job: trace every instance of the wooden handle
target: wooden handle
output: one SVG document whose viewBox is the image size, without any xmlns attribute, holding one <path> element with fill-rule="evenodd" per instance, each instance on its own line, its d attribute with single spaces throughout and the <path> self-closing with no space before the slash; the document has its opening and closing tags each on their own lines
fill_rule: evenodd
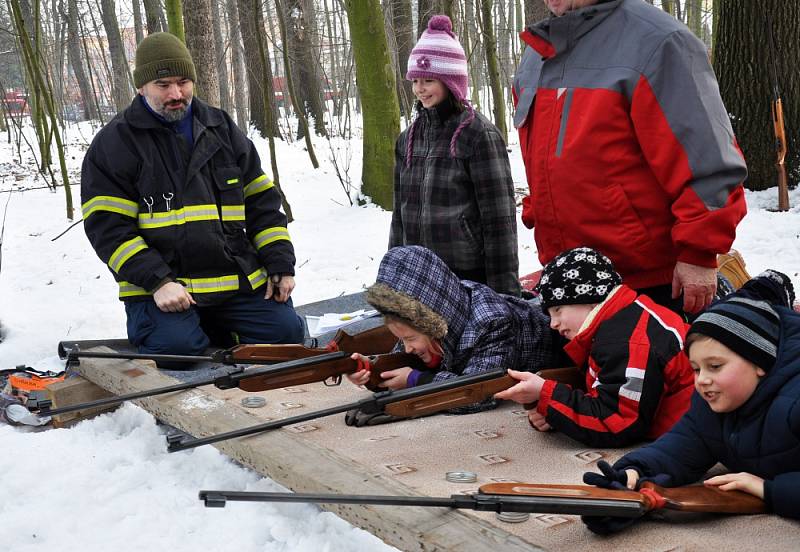
<svg viewBox="0 0 800 552">
<path fill-rule="evenodd" d="M 333 340 L 337 345 L 339 350 L 353 353 L 356 352 L 367 356 L 390 353 L 394 347 L 398 340 L 389 330 L 384 324 L 358 333 L 354 335 L 347 334 L 342 329 L 338 330 Z"/>
<path fill-rule="evenodd" d="M 330 352 L 325 349 L 317 348 L 310 348 L 297 344 L 287 344 L 283 345 L 273 344 L 251 344 L 247 345 L 240 345 L 231 349 L 231 353 L 234 360 L 242 362 L 247 362 L 262 361 L 266 363 L 275 362 L 283 362 L 316 356 Z"/>
<path fill-rule="evenodd" d="M 559 383 L 567 384 L 576 389 L 585 390 L 586 384 L 586 377 L 584 372 L 575 367 L 565 367 L 563 368 L 558 368 L 544 369 L 537 372 L 538 375 L 547 380 L 553 380 Z"/>
<path fill-rule="evenodd" d="M 572 485 L 525 483 L 492 483 L 483 485 L 479 489 L 481 493 L 488 494 L 547 497 L 567 497 L 577 499 L 610 499 L 636 501 L 647 507 L 648 499 L 640 493 L 635 491 L 612 490 L 586 485 Z"/>
<path fill-rule="evenodd" d="M 477 403 L 491 397 L 496 393 L 505 390 L 518 382 L 510 376 L 506 375 L 495 379 L 433 393 L 419 397 L 388 404 L 385 408 L 385 413 L 397 416 L 410 417 L 422 416 L 461 406 Z"/>
<path fill-rule="evenodd" d="M 664 508 L 668 509 L 692 512 L 700 512 L 738 514 L 753 514 L 764 513 L 766 509 L 765 503 L 756 496 L 740 491 L 723 491 L 716 487 L 711 487 L 700 485 L 667 488 L 658 486 L 650 482 L 644 482 L 641 487 L 645 489 L 652 489 L 666 500 Z"/>
<path fill-rule="evenodd" d="M 323 381 L 333 377 L 355 372 L 358 367 L 358 363 L 348 357 L 344 357 L 319 364 L 272 374 L 266 374 L 240 380 L 238 385 L 243 391 L 252 392 L 262 391 L 294 386 Z"/>
</svg>

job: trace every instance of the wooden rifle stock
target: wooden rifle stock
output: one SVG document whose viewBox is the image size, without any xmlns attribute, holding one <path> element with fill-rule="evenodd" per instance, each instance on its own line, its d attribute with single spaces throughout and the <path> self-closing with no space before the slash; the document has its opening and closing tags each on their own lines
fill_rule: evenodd
<svg viewBox="0 0 800 552">
<path fill-rule="evenodd" d="M 547 380 L 553 380 L 559 383 L 566 384 L 575 389 L 585 390 L 586 384 L 586 377 L 584 372 L 576 367 L 565 367 L 559 368 L 544 369 L 537 372 L 538 375 Z"/>
<path fill-rule="evenodd" d="M 785 158 L 788 150 L 785 129 L 783 106 L 779 88 L 776 56 L 771 17 L 769 13 L 765 11 L 765 21 L 769 52 L 773 97 L 771 103 L 771 110 L 776 149 L 776 167 L 778 174 L 778 211 L 788 211 L 789 206 L 787 174 L 785 164 Z"/>
<path fill-rule="evenodd" d="M 490 398 L 496 393 L 515 385 L 518 381 L 506 374 L 499 377 L 432 393 L 387 404 L 384 410 L 387 414 L 403 417 L 419 417 L 458 407 L 476 403 Z"/>
<path fill-rule="evenodd" d="M 627 500 L 639 502 L 646 511 L 658 509 L 678 510 L 688 512 L 723 513 L 728 514 L 753 514 L 764 513 L 766 509 L 764 502 L 753 495 L 739 491 L 723 491 L 717 488 L 700 485 L 669 488 L 661 487 L 651 482 L 643 482 L 640 491 L 614 490 L 582 485 L 554 485 L 531 483 L 494 483 L 481 486 L 479 490 L 483 494 L 547 497 L 571 497 L 577 500 L 586 499 L 598 499 Z"/>
<path fill-rule="evenodd" d="M 256 392 L 300 385 L 317 382 L 324 382 L 330 379 L 334 380 L 334 385 L 339 383 L 342 375 L 354 373 L 359 369 L 359 363 L 348 356 L 309 366 L 300 367 L 293 369 L 265 373 L 261 375 L 241 380 L 238 385 L 240 389 L 249 392 Z M 386 371 L 408 366 L 417 369 L 425 369 L 424 365 L 417 355 L 399 352 L 380 355 L 375 355 L 370 358 L 372 365 L 369 382 L 365 385 L 369 390 L 376 392 L 385 389 L 380 386 L 384 381 L 380 374 Z"/>
<path fill-rule="evenodd" d="M 337 331 L 332 341 L 325 347 L 309 347 L 299 344 L 247 344 L 236 346 L 230 350 L 231 358 L 236 362 L 249 363 L 260 362 L 264 363 L 281 362 L 302 358 L 306 358 L 334 351 L 344 351 L 350 353 L 358 353 L 369 356 L 389 353 L 397 342 L 397 338 L 383 325 L 353 335 L 348 334 L 341 329 Z"/>
</svg>

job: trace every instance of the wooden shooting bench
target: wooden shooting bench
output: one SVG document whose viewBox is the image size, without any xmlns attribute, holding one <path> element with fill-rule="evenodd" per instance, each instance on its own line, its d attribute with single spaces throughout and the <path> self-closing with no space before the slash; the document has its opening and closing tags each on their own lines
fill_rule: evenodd
<svg viewBox="0 0 800 552">
<path fill-rule="evenodd" d="M 215 446 L 232 459 L 297 492 L 443 496 L 473 492 L 482 484 L 497 482 L 580 483 L 583 472 L 595 469 L 600 458 L 612 462 L 627 451 L 620 449 L 590 449 L 557 433 L 540 434 L 529 427 L 524 409 L 507 403 L 494 411 L 464 416 L 438 415 L 379 426 L 356 428 L 345 426 L 342 414 L 254 436 L 219 442 Z M 709 550 L 731 552 L 757 549 L 761 552 L 796 550 L 800 539 L 800 523 L 768 515 L 730 517 L 679 513 L 657 514 L 656 521 L 642 521 L 623 533 L 609 537 L 596 537 L 574 516 L 535 514 L 522 523 L 504 523 L 491 513 L 413 507 L 326 505 L 322 506 L 401 550 L 423 551 L 486 552 L 546 550 L 551 551 L 682 551 Z M 236 389 L 223 391 L 211 386 L 136 401 L 157 418 L 196 437 L 210 435 L 355 401 L 368 393 L 344 381 L 339 387 L 327 387 L 320 383 L 256 393 L 268 401 L 265 407 L 253 409 L 242 407 L 241 402 L 248 394 Z M 117 395 L 169 385 L 209 373 L 160 371 L 151 363 L 136 361 L 82 359 L 76 370 L 87 379 Z M 352 311 L 365 306 L 361 293 L 299 307 L 301 315 Z M 450 483 L 444 478 L 448 471 L 472 471 L 478 475 L 476 483 Z M 347 329 L 354 332 L 381 322 L 372 318 Z M 218 515 L 232 515 L 231 511 L 219 510 Z"/>
</svg>

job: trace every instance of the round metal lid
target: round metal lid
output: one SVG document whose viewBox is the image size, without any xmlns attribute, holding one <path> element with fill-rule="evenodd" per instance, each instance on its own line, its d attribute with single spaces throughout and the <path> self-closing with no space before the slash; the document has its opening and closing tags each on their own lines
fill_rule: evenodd
<svg viewBox="0 0 800 552">
<path fill-rule="evenodd" d="M 496 518 L 501 521 L 508 523 L 519 523 L 529 520 L 530 514 L 526 512 L 500 512 L 496 514 Z"/>
<path fill-rule="evenodd" d="M 473 483 L 477 481 L 477 474 L 473 472 L 467 471 L 451 471 L 446 473 L 446 479 L 448 482 L 461 483 Z"/>
<path fill-rule="evenodd" d="M 262 407 L 266 405 L 266 399 L 261 396 L 249 396 L 241 399 L 241 405 L 248 408 L 258 408 Z"/>
</svg>

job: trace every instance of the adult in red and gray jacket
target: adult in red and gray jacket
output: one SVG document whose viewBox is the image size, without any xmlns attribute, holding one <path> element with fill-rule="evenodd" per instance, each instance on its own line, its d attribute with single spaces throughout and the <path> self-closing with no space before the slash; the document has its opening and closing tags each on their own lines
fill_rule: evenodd
<svg viewBox="0 0 800 552">
<path fill-rule="evenodd" d="M 515 116 L 531 195 L 523 202 L 523 222 L 533 229 L 541 263 L 547 263 L 563 250 L 588 244 L 609 256 L 627 285 L 675 309 L 694 313 L 711 302 L 716 288 L 716 254 L 728 251 L 746 209 L 742 185 L 747 169 L 737 145 L 704 45 L 685 26 L 658 8 L 638 0 L 545 0 L 554 15 L 521 33 L 528 45 L 514 79 Z M 671 300 L 683 291 L 683 302 Z"/>
</svg>

